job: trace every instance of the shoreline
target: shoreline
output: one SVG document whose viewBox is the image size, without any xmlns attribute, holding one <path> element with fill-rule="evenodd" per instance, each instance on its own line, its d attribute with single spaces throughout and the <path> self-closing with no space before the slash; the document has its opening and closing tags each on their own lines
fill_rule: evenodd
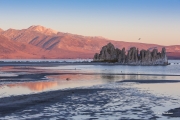
<svg viewBox="0 0 180 120">
<path fill-rule="evenodd" d="M 18 78 L 24 78 L 39 79 L 43 79 L 47 76 L 56 75 L 69 75 L 67 74 L 71 75 L 75 75 L 79 74 L 86 75 L 137 75 L 152 76 L 180 76 L 180 75 L 166 74 L 139 74 L 133 73 L 135 74 L 131 73 L 127 74 L 129 73 L 113 73 L 115 74 L 111 73 L 90 73 L 76 72 L 78 73 L 74 72 L 75 73 L 71 72 L 72 73 L 66 72 L 61 72 L 63 73 L 59 72 L 55 72 L 57 73 L 51 72 L 42 72 L 40 73 L 36 73 L 32 74 L 34 73 L 26 74 L 22 74 L 15 76 L 0 76 L 0 79 L 4 79 L 9 78 L 7 79 Z M 11 72 L 13 72 L 12 70 Z"/>
<path fill-rule="evenodd" d="M 43 66 L 41 65 L 46 66 L 50 66 L 65 65 L 114 65 L 129 66 L 166 66 L 170 64 L 165 65 L 167 64 L 128 64 L 116 63 L 100 62 L 57 62 L 51 61 L 53 62 L 46 62 L 42 61 L 40 62 L 0 62 L 0 66 L 35 66 L 33 65 L 39 66 Z"/>
</svg>

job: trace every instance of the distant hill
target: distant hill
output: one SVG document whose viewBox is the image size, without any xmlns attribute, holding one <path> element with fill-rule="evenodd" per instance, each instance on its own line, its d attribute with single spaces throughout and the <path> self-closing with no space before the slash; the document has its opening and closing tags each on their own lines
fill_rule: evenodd
<svg viewBox="0 0 180 120">
<path fill-rule="evenodd" d="M 163 46 L 155 44 L 149 44 L 132 42 L 118 41 L 111 40 L 101 37 L 93 37 L 77 35 L 68 33 L 64 33 L 60 32 L 39 25 L 37 26 L 32 26 L 26 29 L 19 30 L 13 29 L 9 29 L 5 31 L 4 31 L 0 29 L 1 41 L 7 41 L 6 46 L 4 44 L 0 44 L 2 46 L 0 53 L 0 58 L 93 58 L 94 53 L 98 52 L 102 47 L 103 46 L 110 42 L 116 46 L 114 47 L 117 47 L 121 49 L 125 47 L 127 51 L 129 48 L 134 46 L 140 49 L 149 49 L 156 48 L 160 51 Z M 180 45 L 176 45 L 172 46 L 165 46 L 168 53 L 168 58 L 180 59 Z M 11 52 L 12 47 L 16 52 Z M 23 50 L 19 48 L 23 48 L 19 46 L 25 46 Z M 6 52 L 8 49 L 10 52 Z"/>
</svg>

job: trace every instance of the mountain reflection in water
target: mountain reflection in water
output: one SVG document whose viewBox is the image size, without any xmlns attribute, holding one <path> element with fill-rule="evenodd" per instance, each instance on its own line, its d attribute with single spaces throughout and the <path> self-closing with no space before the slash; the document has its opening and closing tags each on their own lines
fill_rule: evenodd
<svg viewBox="0 0 180 120">
<path fill-rule="evenodd" d="M 56 86 L 58 86 L 58 82 L 56 81 L 41 81 L 43 82 L 39 81 L 41 82 L 30 82 L 24 83 L 12 84 L 6 85 L 11 88 L 16 87 L 24 87 L 30 89 L 32 91 L 39 91 L 39 92 L 47 89 L 52 88 Z"/>
</svg>

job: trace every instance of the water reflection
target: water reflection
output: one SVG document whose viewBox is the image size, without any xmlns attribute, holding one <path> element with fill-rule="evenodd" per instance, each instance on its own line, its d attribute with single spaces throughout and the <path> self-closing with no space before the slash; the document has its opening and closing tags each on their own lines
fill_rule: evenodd
<svg viewBox="0 0 180 120">
<path fill-rule="evenodd" d="M 46 76 L 48 80 L 46 81 L 38 81 L 38 80 L 33 82 L 27 81 L 21 83 L 13 82 L 15 83 L 5 84 L 1 86 L 6 86 L 10 88 L 21 87 L 23 90 L 23 88 L 27 88 L 32 91 L 38 91 L 40 92 L 45 90 L 56 89 L 70 88 L 77 87 L 87 86 L 100 84 L 104 84 L 118 81 L 127 80 L 179 80 L 179 76 L 159 76 L 141 75 L 112 75 L 110 74 L 108 75 L 105 74 L 95 75 L 77 74 L 66 74 L 62 75 L 52 75 Z M 68 77 L 68 81 L 67 79 Z"/>
<path fill-rule="evenodd" d="M 157 83 L 155 84 L 135 84 L 132 86 L 139 88 L 143 90 L 149 91 L 156 94 L 164 94 L 174 97 L 178 97 L 180 98 L 179 90 L 180 84 L 180 83 L 167 83 L 163 84 L 161 83 Z"/>
<path fill-rule="evenodd" d="M 117 78 L 118 80 L 117 76 L 113 75 L 101 75 L 101 79 L 107 82 L 107 83 L 111 82 L 115 82 L 116 80 Z"/>
<path fill-rule="evenodd" d="M 102 84 L 106 84 L 118 81 L 127 80 L 179 80 L 179 76 L 171 76 L 149 75 L 145 75 L 131 74 L 132 72 L 141 74 L 150 72 L 147 70 L 151 69 L 151 73 L 155 73 L 155 68 L 160 69 L 162 69 L 160 71 L 165 68 L 169 71 L 173 71 L 171 66 L 164 67 L 160 66 L 156 67 L 148 66 L 106 66 L 82 65 L 71 65 L 67 66 L 63 65 L 65 66 L 47 67 L 20 66 L 0 67 L 1 72 L 0 76 L 26 74 L 32 74 L 43 73 L 44 75 L 47 73 L 58 73 L 55 75 L 46 75 L 47 79 L 46 81 L 39 80 L 34 79 L 34 81 L 29 81 L 23 78 L 15 78 L 18 79 L 23 79 L 21 83 L 17 81 L 10 80 L 7 78 L 2 78 L 11 81 L 9 82 L 3 83 L 2 79 L 0 79 L 1 86 L 0 95 L 3 94 L 4 96 L 13 95 L 29 94 L 34 93 L 52 90 L 66 89 L 68 88 L 83 87 L 97 85 Z M 175 70 L 174 71 L 179 73 L 179 68 Z"/>
<path fill-rule="evenodd" d="M 16 87 L 22 87 L 27 88 L 32 91 L 39 91 L 40 92 L 47 89 L 52 88 L 56 86 L 58 86 L 58 82 L 56 81 L 44 81 L 42 82 L 29 82 L 25 83 L 11 84 L 10 84 L 6 86 L 11 88 Z"/>
<path fill-rule="evenodd" d="M 100 76 L 88 75 L 84 75 L 78 74 L 74 75 L 68 74 L 64 74 L 66 75 L 57 75 L 47 76 L 48 80 L 44 81 L 38 81 L 30 82 L 30 81 L 18 83 L 14 83 L 4 84 L 0 86 L 1 90 L 0 91 L 0 97 L 4 97 L 14 95 L 30 94 L 35 93 L 46 91 L 55 90 L 71 88 L 81 87 L 85 87 L 102 84 L 106 83 L 108 82 L 101 79 L 100 80 Z M 71 79 L 70 80 L 66 80 L 67 77 Z"/>
<path fill-rule="evenodd" d="M 179 80 L 179 76 L 161 76 L 147 75 L 137 75 L 139 74 L 135 75 L 122 75 L 124 74 L 120 75 L 110 75 L 112 74 L 107 75 L 101 74 L 101 79 L 107 81 L 107 82 L 111 82 L 114 81 L 112 82 L 116 81 L 129 80 Z"/>
</svg>

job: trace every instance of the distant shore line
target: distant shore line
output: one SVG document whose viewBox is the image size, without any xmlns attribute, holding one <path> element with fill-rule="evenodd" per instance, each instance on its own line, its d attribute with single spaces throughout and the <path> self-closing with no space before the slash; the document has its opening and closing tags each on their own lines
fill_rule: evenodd
<svg viewBox="0 0 180 120">
<path fill-rule="evenodd" d="M 33 65 L 40 66 L 45 65 L 43 66 L 59 65 L 121 65 L 136 66 L 165 66 L 167 65 L 159 64 L 124 64 L 116 62 L 115 63 L 107 62 L 90 62 L 86 61 L 80 62 L 69 62 L 63 61 L 65 62 L 59 61 L 0 61 L 0 66 L 5 66 L 9 65 L 14 66 L 29 66 Z M 176 63 L 179 64 L 180 64 L 180 63 Z"/>
<path fill-rule="evenodd" d="M 32 61 L 7 61 L 9 62 L 0 61 L 0 66 L 5 66 L 9 65 L 16 66 L 20 66 L 20 65 L 24 66 L 28 65 L 27 66 L 35 65 L 39 66 L 46 65 L 44 66 L 57 65 L 121 65 L 136 66 L 165 66 L 167 65 L 159 64 L 161 65 L 157 64 L 157 65 L 155 64 L 151 65 L 153 64 L 147 65 L 149 64 L 127 64 L 117 63 L 101 62 L 66 62 L 50 61 L 38 61 L 40 62 Z M 174 64 L 180 64 L 180 63 L 176 62 L 178 63 L 175 62 Z M 169 63 L 169 65 L 171 64 L 173 63 Z"/>
</svg>

